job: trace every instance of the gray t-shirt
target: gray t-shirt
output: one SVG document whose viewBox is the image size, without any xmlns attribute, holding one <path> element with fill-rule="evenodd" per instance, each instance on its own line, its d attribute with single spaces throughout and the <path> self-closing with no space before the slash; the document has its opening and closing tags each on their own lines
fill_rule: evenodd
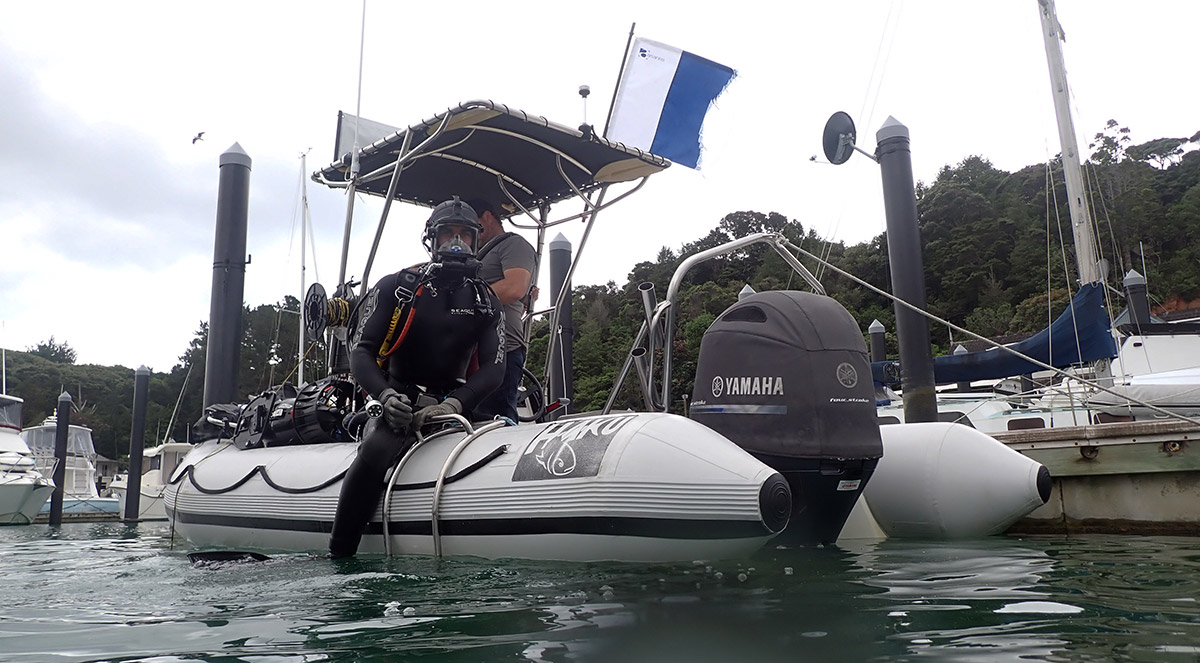
<svg viewBox="0 0 1200 663">
<path fill-rule="evenodd" d="M 503 279 L 505 270 L 519 268 L 528 270 L 532 277 L 536 266 L 536 253 L 532 246 L 520 235 L 506 234 L 495 238 L 480 249 L 484 255 L 481 261 L 480 278 L 491 284 Z M 525 304 L 522 298 L 504 306 L 505 328 L 505 352 L 527 346 L 522 320 Z"/>
</svg>

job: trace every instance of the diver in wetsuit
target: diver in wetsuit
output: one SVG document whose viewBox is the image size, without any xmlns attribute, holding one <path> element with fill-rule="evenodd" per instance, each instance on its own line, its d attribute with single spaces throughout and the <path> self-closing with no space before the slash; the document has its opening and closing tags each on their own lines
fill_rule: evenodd
<svg viewBox="0 0 1200 663">
<path fill-rule="evenodd" d="M 355 555 L 364 529 L 380 503 L 386 472 L 415 441 L 415 432 L 433 416 L 469 412 L 501 383 L 505 372 L 503 309 L 497 297 L 478 276 L 479 263 L 473 258 L 480 228 L 475 211 L 456 197 L 437 206 L 427 222 L 423 238 L 432 262 L 420 268 L 408 269 L 383 277 L 367 295 L 358 314 L 357 339 L 350 355 L 351 370 L 359 385 L 382 405 L 383 417 L 367 422 L 358 454 L 344 477 L 330 541 L 330 555 L 337 558 Z M 441 402 L 413 411 L 421 393 Z M 466 379 L 469 362 L 477 350 L 479 369 Z"/>
</svg>

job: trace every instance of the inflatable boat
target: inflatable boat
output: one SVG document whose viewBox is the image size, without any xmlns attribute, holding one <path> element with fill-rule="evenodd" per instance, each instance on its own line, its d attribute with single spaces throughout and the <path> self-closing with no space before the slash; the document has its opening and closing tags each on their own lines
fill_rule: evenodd
<svg viewBox="0 0 1200 663">
<path fill-rule="evenodd" d="M 784 478 L 717 433 L 684 417 L 654 413 L 616 413 L 605 416 L 572 418 L 551 423 L 509 426 L 497 421 L 475 429 L 467 422 L 420 442 L 388 477 L 387 493 L 366 531 L 359 552 L 567 560 L 678 561 L 739 557 L 756 551 L 787 525 L 792 498 Z M 176 470 L 164 494 L 167 513 L 176 531 L 198 546 L 301 551 L 326 551 L 343 476 L 357 452 L 355 442 L 241 448 L 226 438 L 199 444 Z"/>
<path fill-rule="evenodd" d="M 652 286 L 640 288 L 646 317 L 602 412 L 561 416 L 565 408 L 531 407 L 528 424 L 508 421 L 474 423 L 456 415 L 437 421 L 446 427 L 419 439 L 387 474 L 384 498 L 368 523 L 359 552 L 645 563 L 742 557 L 772 541 L 797 545 L 833 543 L 883 455 L 865 342 L 852 317 L 789 252 L 797 249 L 779 233 L 757 233 L 687 257 L 673 275 L 666 299 L 655 302 Z M 163 496 L 167 516 L 175 530 L 199 548 L 326 551 L 344 475 L 357 453 L 357 438 L 368 406 L 345 364 L 346 330 L 352 328 L 356 298 L 352 285 L 343 281 L 328 300 L 323 288 L 309 289 L 302 306 L 302 321 L 310 342 L 324 337 L 331 345 L 327 376 L 299 387 L 283 387 L 261 394 L 245 406 L 219 402 L 209 392 L 233 395 L 232 375 L 206 374 L 206 403 L 192 438 L 201 441 L 173 471 Z M 585 243 L 599 212 L 636 190 L 671 163 L 653 155 L 598 137 L 585 125 L 579 131 L 485 100 L 465 103 L 407 129 L 381 128 L 366 147 L 346 153 L 313 176 L 320 183 L 425 206 L 458 196 L 510 201 L 501 213 L 515 225 L 537 229 L 538 265 L 547 229 L 556 224 L 581 219 Z M 749 297 L 726 310 L 703 336 L 688 418 L 670 413 L 674 304 L 686 271 L 699 262 L 764 243 L 777 252 L 816 292 L 769 292 Z M 234 366 L 238 336 L 232 325 L 212 323 L 209 366 Z M 633 367 L 647 413 L 613 410 L 623 382 Z M 214 311 L 219 304 L 240 310 L 240 291 L 220 286 L 214 270 Z M 570 199 L 583 203 L 584 211 L 558 219 L 550 219 L 550 203 Z M 550 316 L 550 330 L 562 330 L 558 318 L 570 289 L 561 288 Z M 240 150 L 222 156 L 225 165 L 246 169 L 250 161 Z M 628 182 L 632 189 L 604 202 L 609 185 Z M 899 469 L 896 481 L 926 482 L 928 476 Z M 548 334 L 547 356 L 556 356 L 557 333 Z M 238 244 L 224 239 L 219 216 L 217 246 Z M 239 254 L 214 260 L 215 265 L 243 259 Z M 914 489 L 909 497 L 928 501 L 930 495 Z M 521 226 L 512 220 L 524 214 L 533 226 Z"/>
</svg>

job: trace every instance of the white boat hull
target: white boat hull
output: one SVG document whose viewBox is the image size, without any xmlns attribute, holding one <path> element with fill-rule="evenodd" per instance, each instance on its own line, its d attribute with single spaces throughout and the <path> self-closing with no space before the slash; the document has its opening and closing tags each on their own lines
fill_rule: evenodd
<svg viewBox="0 0 1200 663">
<path fill-rule="evenodd" d="M 437 528 L 441 554 L 579 561 L 683 561 L 744 556 L 757 550 L 785 526 L 791 497 L 781 476 L 716 432 L 688 419 L 668 414 L 627 413 L 492 430 L 471 441 L 449 467 L 439 501 Z M 344 474 L 357 454 L 356 444 L 326 444 L 241 450 L 224 441 L 199 444 L 177 468 L 165 493 L 165 508 L 176 530 L 198 546 L 297 551 L 326 551 Z M 384 512 L 392 554 L 434 554 L 433 514 L 435 483 L 448 457 L 465 435 L 459 432 L 429 440 L 412 454 L 365 530 L 359 553 L 385 553 Z"/>
<path fill-rule="evenodd" d="M 167 519 L 163 498 L 165 490 L 164 486 L 155 485 L 151 486 L 141 486 L 139 500 L 139 512 L 135 518 L 139 520 L 163 520 Z M 127 483 L 115 483 L 109 488 L 118 501 L 118 512 L 126 518 L 126 505 Z"/>
<path fill-rule="evenodd" d="M 192 445 L 173 441 L 169 441 L 143 451 L 142 466 L 146 468 L 139 478 L 139 495 L 138 514 L 133 518 L 139 520 L 163 520 L 167 518 L 163 499 L 167 481 L 184 456 L 192 450 Z M 119 513 L 126 519 L 126 499 L 129 481 L 127 474 L 117 475 L 109 487 L 111 494 L 117 498 Z"/>
<path fill-rule="evenodd" d="M 19 434 L 15 424 L 20 418 L 18 411 L 0 409 L 0 525 L 31 524 L 53 491 L 54 483 L 36 469 L 36 462 L 30 450 Z M 22 401 L 5 395 L 0 401 L 0 408 L 18 406 Z M 2 421 L 6 414 L 14 423 L 7 424 Z"/>
<path fill-rule="evenodd" d="M 53 491 L 53 484 L 39 474 L 18 476 L 8 473 L 0 473 L 0 525 L 21 524 L 31 524 Z"/>
</svg>

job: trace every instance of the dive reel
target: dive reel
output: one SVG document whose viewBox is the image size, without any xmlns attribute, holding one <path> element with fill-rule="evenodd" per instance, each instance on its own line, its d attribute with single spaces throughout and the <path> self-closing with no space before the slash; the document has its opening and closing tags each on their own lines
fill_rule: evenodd
<svg viewBox="0 0 1200 663">
<path fill-rule="evenodd" d="M 327 329 L 331 327 L 335 329 L 335 335 L 345 336 L 337 332 L 348 327 L 357 311 L 358 298 L 353 292 L 354 282 L 341 285 L 335 290 L 333 298 L 329 298 L 324 287 L 315 282 L 307 291 L 303 303 L 305 319 L 305 336 L 310 343 L 321 339 Z"/>
</svg>

